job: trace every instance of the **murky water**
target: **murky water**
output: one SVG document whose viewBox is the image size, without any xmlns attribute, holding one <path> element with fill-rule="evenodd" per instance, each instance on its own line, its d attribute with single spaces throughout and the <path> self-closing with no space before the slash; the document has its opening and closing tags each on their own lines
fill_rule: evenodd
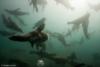
<svg viewBox="0 0 100 67">
<path fill-rule="evenodd" d="M 88 12 L 90 14 L 89 18 L 89 22 L 88 31 L 90 34 L 90 39 L 88 39 L 85 37 L 81 26 L 80 26 L 78 31 L 76 31 L 72 32 L 71 36 L 66 37 L 66 36 L 64 37 L 66 41 L 66 43 L 68 43 L 71 45 L 66 47 L 62 45 L 64 44 L 62 43 L 56 38 L 49 36 L 48 35 L 49 39 L 46 42 L 46 51 L 51 53 L 55 53 L 58 55 L 66 58 L 68 56 L 73 52 L 75 52 L 77 56 L 79 61 L 88 64 L 92 65 L 95 67 L 100 67 L 100 63 L 99 65 L 100 60 L 100 11 L 96 11 L 93 9 L 91 9 L 87 3 L 87 1 L 93 3 L 93 4 L 97 3 L 96 4 L 100 3 L 100 1 L 98 0 L 92 1 L 94 0 L 71 0 L 71 5 L 75 8 L 74 10 L 68 9 L 67 9 L 62 5 L 58 3 L 56 4 L 57 3 L 53 0 L 47 0 L 47 4 L 45 8 L 43 10 L 41 6 L 38 7 L 38 12 L 35 11 L 35 8 L 34 10 L 32 5 L 31 7 L 28 0 L 0 0 L 0 15 L 3 14 L 5 14 L 8 18 L 8 16 L 12 17 L 15 22 L 19 25 L 24 32 L 25 33 L 31 32 L 33 30 L 32 28 L 35 24 L 37 22 L 42 18 L 44 17 L 46 18 L 45 25 L 45 29 L 42 31 L 46 32 L 46 30 L 48 30 L 52 32 L 56 32 L 59 33 L 64 34 L 68 32 L 68 30 L 72 28 L 72 25 L 68 24 L 67 23 L 72 21 L 78 18 L 79 18 Z M 14 59 L 19 59 L 28 63 L 30 67 L 32 67 L 36 65 L 37 63 L 38 56 L 34 54 L 31 55 L 30 52 L 31 51 L 36 49 L 30 46 L 30 43 L 26 42 L 25 43 L 15 42 L 8 39 L 8 37 L 3 37 L 5 36 L 0 35 L 0 63 L 3 64 L 7 64 L 8 60 L 13 58 Z M 20 17 L 24 22 L 27 25 L 25 26 L 20 24 L 20 23 L 15 17 L 10 14 L 9 14 L 4 10 L 6 9 L 13 10 L 18 8 L 21 8 L 21 10 L 29 13 L 29 15 L 20 16 Z M 53 62 L 51 60 L 45 59 L 45 67 L 55 67 L 55 65 L 61 67 L 64 65 L 57 65 Z M 3 22 L 2 17 L 0 17 L 0 30 L 3 30 L 8 29 L 4 26 Z M 82 37 L 84 38 L 84 42 L 82 44 L 78 43 Z M 94 59 L 94 54 L 98 54 L 99 56 L 99 57 L 96 58 L 99 60 Z M 68 64 L 67 66 L 64 67 L 68 67 Z M 20 34 L 19 32 L 18 34 Z"/>
</svg>

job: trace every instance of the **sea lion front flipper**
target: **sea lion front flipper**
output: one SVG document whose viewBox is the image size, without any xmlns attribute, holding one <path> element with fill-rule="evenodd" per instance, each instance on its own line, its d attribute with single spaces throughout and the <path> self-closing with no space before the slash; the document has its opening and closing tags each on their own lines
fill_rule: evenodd
<svg viewBox="0 0 100 67">
<path fill-rule="evenodd" d="M 32 49 L 34 45 L 34 42 L 31 40 L 30 39 L 29 44 L 30 42 Z"/>
<path fill-rule="evenodd" d="M 82 23 L 83 32 L 86 38 L 89 39 L 88 28 L 88 26 L 89 22 L 86 22 Z"/>
</svg>

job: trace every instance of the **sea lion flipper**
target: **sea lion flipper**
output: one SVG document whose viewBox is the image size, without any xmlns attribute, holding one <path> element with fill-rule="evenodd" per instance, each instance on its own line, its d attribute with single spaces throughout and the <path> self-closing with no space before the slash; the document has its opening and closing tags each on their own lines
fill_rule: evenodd
<svg viewBox="0 0 100 67">
<path fill-rule="evenodd" d="M 34 45 L 33 41 L 32 42 L 30 39 L 29 44 L 30 42 L 32 49 Z"/>
</svg>

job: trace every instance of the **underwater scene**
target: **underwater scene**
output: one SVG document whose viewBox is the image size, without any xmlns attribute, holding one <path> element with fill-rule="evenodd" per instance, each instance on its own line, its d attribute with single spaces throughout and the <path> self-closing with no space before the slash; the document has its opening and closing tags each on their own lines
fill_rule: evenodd
<svg viewBox="0 0 100 67">
<path fill-rule="evenodd" d="M 100 67 L 100 0 L 0 0 L 0 67 Z"/>
</svg>

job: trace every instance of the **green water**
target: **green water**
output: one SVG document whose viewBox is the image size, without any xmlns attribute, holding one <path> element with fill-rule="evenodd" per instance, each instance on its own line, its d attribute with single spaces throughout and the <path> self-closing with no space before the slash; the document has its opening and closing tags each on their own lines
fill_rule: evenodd
<svg viewBox="0 0 100 67">
<path fill-rule="evenodd" d="M 44 10 L 43 11 L 41 7 L 39 7 L 39 12 L 34 12 L 32 6 L 29 6 L 29 4 L 28 0 L 0 0 L 0 14 L 5 13 L 7 16 L 11 16 L 5 12 L 4 9 L 10 9 L 12 10 L 20 7 L 23 11 L 29 12 L 29 15 L 23 16 L 21 17 L 27 25 L 28 26 L 23 26 L 21 27 L 25 33 L 32 31 L 32 28 L 37 21 L 44 17 L 46 18 L 46 26 L 44 30 L 49 30 L 53 32 L 57 32 L 61 33 L 69 31 L 67 30 L 73 26 L 66 23 L 69 21 L 75 20 L 74 19 L 79 17 L 83 15 L 87 12 L 91 13 L 90 14 L 89 23 L 89 29 L 88 27 L 89 32 L 94 32 L 89 40 L 86 39 L 84 43 L 82 45 L 78 45 L 72 44 L 71 47 L 64 47 L 60 42 L 55 39 L 54 39 L 51 37 L 48 38 L 50 39 L 46 42 L 49 42 L 46 46 L 47 51 L 51 53 L 55 53 L 61 56 L 67 57 L 69 55 L 73 52 L 76 52 L 77 55 L 79 60 L 88 64 L 92 64 L 96 66 L 94 67 L 100 67 L 100 63 L 99 65 L 100 59 L 99 57 L 99 62 L 98 61 L 94 61 L 92 57 L 94 56 L 91 56 L 95 53 L 99 53 L 100 55 L 100 11 L 96 12 L 88 7 L 88 5 L 83 6 L 85 7 L 80 8 L 74 7 L 77 9 L 73 10 L 69 10 L 62 6 L 63 5 L 58 4 L 58 5 L 52 0 L 48 0 L 48 3 Z M 31 55 L 28 53 L 34 49 L 28 44 L 30 43 L 22 43 L 10 41 L 7 37 L 0 36 L 0 59 L 1 63 L 7 63 L 6 61 L 9 59 L 14 58 L 22 60 L 26 62 L 32 67 L 36 64 L 37 58 L 38 58 L 37 55 Z M 66 37 L 66 42 L 70 43 L 72 41 L 76 41 L 80 40 L 81 36 L 85 37 L 84 36 L 84 35 L 81 28 L 80 29 L 78 32 L 73 32 L 71 37 Z M 5 28 L 3 24 L 2 18 L 0 18 L 0 30 L 6 29 Z M 49 66 L 52 64 L 54 64 L 47 60 L 46 65 Z M 98 1 L 100 0 L 96 0 Z"/>
</svg>

